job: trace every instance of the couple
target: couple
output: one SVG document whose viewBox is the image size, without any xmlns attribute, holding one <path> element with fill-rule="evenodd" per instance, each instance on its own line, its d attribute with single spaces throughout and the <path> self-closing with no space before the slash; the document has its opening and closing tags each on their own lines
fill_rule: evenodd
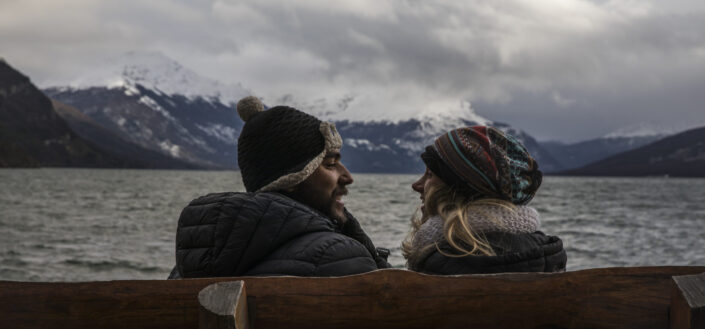
<svg viewBox="0 0 705 329">
<path fill-rule="evenodd" d="M 388 251 L 374 246 L 357 221 L 346 209 L 342 200 L 354 178 L 340 160 L 341 138 L 333 125 L 290 107 L 278 106 L 266 110 L 257 97 L 246 97 L 237 104 L 238 115 L 246 122 L 238 140 L 238 163 L 247 193 L 224 193 L 210 194 L 192 201 L 181 213 L 176 236 L 176 265 L 169 278 L 275 275 L 311 276 L 338 276 L 355 274 L 391 267 L 387 261 Z M 420 155 L 427 167 L 422 177 L 411 186 L 422 198 L 421 216 L 412 220 L 412 232 L 402 245 L 409 269 L 430 274 L 449 274 L 564 271 L 566 263 L 566 254 L 560 239 L 540 233 L 538 212 L 525 205 L 531 200 L 540 184 L 542 176 L 534 160 L 517 140 L 493 128 L 478 127 L 456 129 L 440 137 Z"/>
</svg>

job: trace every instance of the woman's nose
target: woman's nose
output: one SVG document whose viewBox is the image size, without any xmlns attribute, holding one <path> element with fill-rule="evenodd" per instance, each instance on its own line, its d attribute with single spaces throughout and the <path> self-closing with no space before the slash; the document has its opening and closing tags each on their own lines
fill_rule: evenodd
<svg viewBox="0 0 705 329">
<path fill-rule="evenodd" d="M 412 189 L 417 192 L 419 193 L 423 193 L 424 191 L 424 185 L 426 176 L 424 175 L 411 185 Z"/>
</svg>

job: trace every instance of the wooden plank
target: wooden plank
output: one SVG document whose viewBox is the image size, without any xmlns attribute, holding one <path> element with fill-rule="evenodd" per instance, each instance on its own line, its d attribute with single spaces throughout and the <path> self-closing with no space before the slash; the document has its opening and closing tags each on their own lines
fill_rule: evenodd
<svg viewBox="0 0 705 329">
<path fill-rule="evenodd" d="M 198 296 L 199 306 L 199 329 L 250 329 L 249 323 L 246 296 L 244 281 L 232 281 L 211 284 L 199 292 Z"/>
<path fill-rule="evenodd" d="M 522 328 L 552 327 L 575 328 L 668 328 L 669 274 L 644 269 L 601 269 L 559 274 L 514 274 L 452 277 L 424 276 L 409 272 L 387 272 L 362 280 L 331 279 L 308 286 L 311 282 L 291 280 L 284 286 L 300 286 L 299 291 L 281 291 L 259 281 L 246 282 L 257 301 L 257 315 L 254 327 L 273 328 L 304 328 L 314 323 L 327 328 L 352 328 L 356 327 L 377 328 L 453 328 L 462 327 L 485 328 L 516 328 L 519 323 Z M 283 309 L 287 317 L 276 314 Z"/>
<path fill-rule="evenodd" d="M 71 283 L 41 283 L 0 281 L 0 327 L 53 328 L 197 328 L 199 316 L 198 292 L 214 282 L 244 280 L 250 307 L 256 305 L 256 314 L 251 319 L 254 328 L 309 328 L 313 326 L 335 328 L 426 328 L 433 327 L 514 328 L 518 325 L 525 328 L 667 328 L 671 293 L 671 276 L 705 273 L 705 267 L 644 267 L 640 268 L 605 268 L 553 274 L 506 274 L 450 276 L 430 276 L 402 270 L 382 270 L 355 276 L 331 278 L 273 277 L 186 279 L 182 280 L 123 281 Z"/>
<path fill-rule="evenodd" d="M 673 276 L 670 316 L 670 328 L 675 329 L 686 329 L 705 328 L 705 272 L 697 275 Z"/>
</svg>

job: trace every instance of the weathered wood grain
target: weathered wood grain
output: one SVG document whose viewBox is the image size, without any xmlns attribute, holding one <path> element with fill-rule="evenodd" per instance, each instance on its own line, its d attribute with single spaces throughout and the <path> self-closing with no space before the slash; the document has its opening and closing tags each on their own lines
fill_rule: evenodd
<svg viewBox="0 0 705 329">
<path fill-rule="evenodd" d="M 197 328 L 199 319 L 198 291 L 211 284 L 223 281 L 244 280 L 247 292 L 248 306 L 257 308 L 251 320 L 254 328 L 307 328 L 316 327 L 339 328 L 450 328 L 454 327 L 501 328 L 668 328 L 672 283 L 671 277 L 705 272 L 705 267 L 685 267 L 604 268 L 553 274 L 507 274 L 451 276 L 431 276 L 400 270 L 383 270 L 356 276 L 328 278 L 273 277 L 188 279 L 184 280 L 120 281 L 76 283 L 40 283 L 0 281 L 0 328 Z"/>
<path fill-rule="evenodd" d="M 212 284 L 206 287 L 198 293 L 199 309 L 199 329 L 250 329 L 249 322 L 246 295 L 244 281 L 232 281 L 230 282 L 221 282 Z"/>
<path fill-rule="evenodd" d="M 697 275 L 673 276 L 672 292 L 670 314 L 670 329 L 693 329 L 697 328 L 701 329 L 705 329 L 705 272 Z"/>
</svg>

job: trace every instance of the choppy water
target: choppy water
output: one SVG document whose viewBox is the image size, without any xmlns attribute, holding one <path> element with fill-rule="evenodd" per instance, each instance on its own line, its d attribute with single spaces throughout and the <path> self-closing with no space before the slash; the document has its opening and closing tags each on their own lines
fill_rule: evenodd
<svg viewBox="0 0 705 329">
<path fill-rule="evenodd" d="M 238 172 L 173 171 L 155 170 L 32 169 L 2 169 L 0 173 L 0 280 L 43 281 L 83 281 L 125 279 L 164 279 L 174 264 L 174 238 L 176 223 L 181 209 L 193 198 L 212 192 L 244 190 Z M 547 233 L 561 236 L 568 252 L 568 270 L 596 267 L 656 265 L 705 265 L 705 179 L 547 177 L 532 204 L 542 214 L 542 229 Z M 375 243 L 393 250 L 390 263 L 403 267 L 404 261 L 399 252 L 399 244 L 408 231 L 408 221 L 420 199 L 409 187 L 416 176 L 355 174 L 346 206 L 361 222 Z"/>
</svg>

